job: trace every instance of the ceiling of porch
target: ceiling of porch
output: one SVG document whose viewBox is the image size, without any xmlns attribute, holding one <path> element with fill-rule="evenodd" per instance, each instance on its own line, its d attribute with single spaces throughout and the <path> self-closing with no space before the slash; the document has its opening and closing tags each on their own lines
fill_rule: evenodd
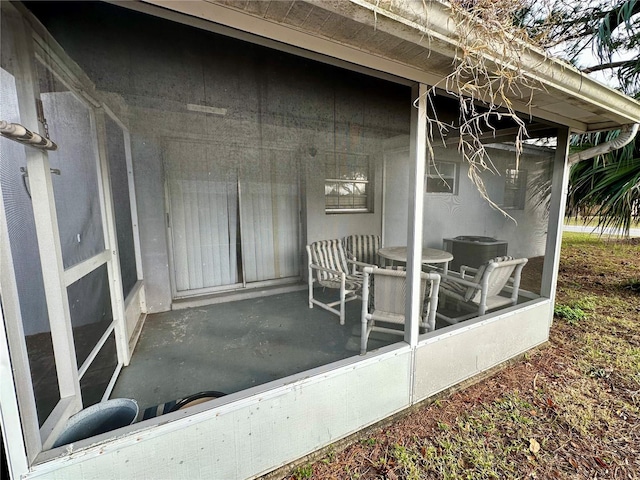
<svg viewBox="0 0 640 480">
<path fill-rule="evenodd" d="M 261 1 L 251 0 L 208 0 L 204 2 L 174 2 L 162 0 L 142 0 L 171 10 L 228 26 L 309 50 L 363 65 L 404 78 L 433 85 L 438 83 L 451 72 L 455 49 L 455 36 L 444 4 L 432 1 L 427 3 L 429 21 L 424 20 L 423 3 L 403 0 L 383 2 L 384 10 L 375 2 L 367 0 L 316 0 L 312 1 L 292 0 Z M 540 52 L 527 52 L 524 69 L 541 87 L 533 90 L 524 87 L 511 98 L 517 110 L 530 115 L 571 127 L 575 131 L 591 131 L 615 128 L 625 124 L 640 122 L 640 103 L 596 82 L 569 65 L 548 59 Z M 367 64 L 360 61 L 355 51 L 365 54 Z"/>
</svg>

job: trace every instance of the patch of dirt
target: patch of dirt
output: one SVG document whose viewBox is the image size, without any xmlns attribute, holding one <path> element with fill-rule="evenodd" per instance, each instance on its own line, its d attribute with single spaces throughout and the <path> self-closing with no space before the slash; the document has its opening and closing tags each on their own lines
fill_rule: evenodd
<svg viewBox="0 0 640 480">
<path fill-rule="evenodd" d="M 640 239 L 612 242 L 577 241 L 564 244 L 559 273 L 557 303 L 567 305 L 587 299 L 593 304 L 587 321 L 574 324 L 555 318 L 548 345 L 532 351 L 489 378 L 462 391 L 417 410 L 389 426 L 368 433 L 359 441 L 338 452 L 332 451 L 322 460 L 294 471 L 288 478 L 344 479 L 349 478 L 374 479 L 502 478 L 579 479 L 604 478 L 640 478 L 640 358 L 637 353 L 640 342 L 640 300 L 632 286 L 628 292 L 620 286 L 632 284 L 640 278 Z M 481 447 L 486 456 L 484 465 L 471 447 L 464 445 L 465 429 L 473 420 L 474 434 L 486 427 Z M 523 282 L 524 286 L 539 286 L 543 257 L 530 260 Z M 453 452 L 458 457 L 457 464 L 435 467 L 433 456 L 444 458 Z M 529 407 L 512 410 L 506 418 L 499 415 L 505 401 L 510 405 L 513 399 Z"/>
</svg>

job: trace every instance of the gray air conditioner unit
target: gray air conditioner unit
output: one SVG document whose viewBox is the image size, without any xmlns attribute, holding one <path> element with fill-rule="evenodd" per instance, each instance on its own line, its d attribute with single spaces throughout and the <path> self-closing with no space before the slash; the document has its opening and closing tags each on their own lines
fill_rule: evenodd
<svg viewBox="0 0 640 480">
<path fill-rule="evenodd" d="M 449 268 L 457 272 L 462 264 L 471 267 L 476 268 L 493 258 L 507 255 L 508 242 L 489 237 L 481 236 L 459 236 L 454 238 L 443 239 L 443 248 L 452 254 L 454 258 L 450 263 Z"/>
</svg>

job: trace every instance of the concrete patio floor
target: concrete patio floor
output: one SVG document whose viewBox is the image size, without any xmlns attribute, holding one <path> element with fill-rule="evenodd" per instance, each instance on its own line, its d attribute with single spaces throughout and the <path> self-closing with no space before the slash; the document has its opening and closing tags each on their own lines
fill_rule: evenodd
<svg viewBox="0 0 640 480">
<path fill-rule="evenodd" d="M 129 366 L 123 368 L 112 392 L 111 398 L 133 398 L 139 403 L 141 413 L 146 408 L 173 401 L 202 391 L 213 390 L 230 394 L 359 354 L 361 300 L 347 302 L 346 325 L 340 326 L 338 317 L 316 306 L 312 309 L 308 308 L 307 293 L 305 289 L 293 292 L 194 307 L 149 315 L 146 320 Z M 536 292 L 540 289 L 543 257 L 531 258 L 523 271 L 522 288 Z M 402 336 L 372 332 L 368 344 L 368 351 L 402 341 Z M 316 298 L 328 301 L 337 299 L 337 291 L 315 289 Z M 438 319 L 436 329 L 448 326 Z"/>
<path fill-rule="evenodd" d="M 122 369 L 111 396 L 136 399 L 142 411 L 151 406 L 181 398 L 200 391 L 213 390 L 229 394 L 359 354 L 361 301 L 357 300 L 347 303 L 346 325 L 340 326 L 338 317 L 316 306 L 312 309 L 308 309 L 307 290 L 148 315 L 129 366 Z M 400 336 L 373 335 L 369 342 L 369 350 L 400 341 Z M 327 291 L 325 295 L 336 297 L 336 291 Z"/>
</svg>

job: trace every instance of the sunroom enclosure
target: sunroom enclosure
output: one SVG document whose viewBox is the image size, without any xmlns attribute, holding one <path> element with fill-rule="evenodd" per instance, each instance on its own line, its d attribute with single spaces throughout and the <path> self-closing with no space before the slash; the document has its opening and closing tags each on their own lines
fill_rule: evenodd
<svg viewBox="0 0 640 480">
<path fill-rule="evenodd" d="M 531 137 L 516 162 L 513 124 L 503 120 L 485 141 L 496 171 L 482 175 L 490 198 L 500 209 L 491 207 L 469 180 L 454 136 L 436 145 L 433 160 L 426 155 L 425 84 L 224 29 L 207 30 L 109 4 L 49 2 L 14 6 L 2 3 L 2 119 L 51 137 L 58 149 L 44 152 L 0 136 L 1 157 L 2 312 L 15 385 L 14 418 L 3 395 L 3 431 L 15 472 L 29 476 L 100 478 L 107 472 L 182 475 L 245 478 L 267 472 L 404 409 L 546 341 L 551 320 L 568 128 L 524 114 Z M 295 366 L 269 382 L 227 391 L 226 397 L 78 442 L 71 447 L 50 448 L 70 415 L 122 391 L 136 399 L 136 388 L 122 386 L 137 364 L 136 344 L 156 317 L 223 303 L 211 321 L 226 331 L 241 326 L 259 333 L 264 312 L 247 314 L 235 301 L 261 297 L 292 329 L 302 324 L 310 341 L 297 343 L 298 356 L 322 351 L 327 331 L 341 331 L 335 357 L 307 367 Z M 398 337 L 381 337 L 364 356 L 352 346 L 360 321 L 360 300 L 349 303 L 347 325 L 340 327 L 337 316 L 306 304 L 307 244 L 353 234 L 380 236 L 383 247 L 406 247 L 408 321 Z M 439 318 L 434 332 L 420 332 L 416 325 L 421 309 L 417 296 L 423 246 L 452 253 L 449 270 L 490 255 L 527 259 L 517 303 L 450 325 Z M 441 119 L 456 123 L 458 103 L 444 94 L 434 99 Z M 232 348 L 224 359 L 199 358 L 211 372 L 236 364 Z M 144 391 L 140 408 L 173 400 Z M 458 313 L 458 305 L 444 302 L 439 311 L 449 317 Z M 164 379 L 185 386 L 175 397 L 191 394 L 188 379 Z M 550 215 L 539 192 L 551 185 Z M 167 328 L 167 340 L 179 342 L 181 331 Z M 284 325 L 269 323 L 287 343 Z M 166 458 L 149 465 L 150 452 Z M 277 308 L 295 301 L 302 308 Z M 256 342 L 248 351 L 269 348 Z M 247 332 L 235 332 L 240 342 Z"/>
</svg>

